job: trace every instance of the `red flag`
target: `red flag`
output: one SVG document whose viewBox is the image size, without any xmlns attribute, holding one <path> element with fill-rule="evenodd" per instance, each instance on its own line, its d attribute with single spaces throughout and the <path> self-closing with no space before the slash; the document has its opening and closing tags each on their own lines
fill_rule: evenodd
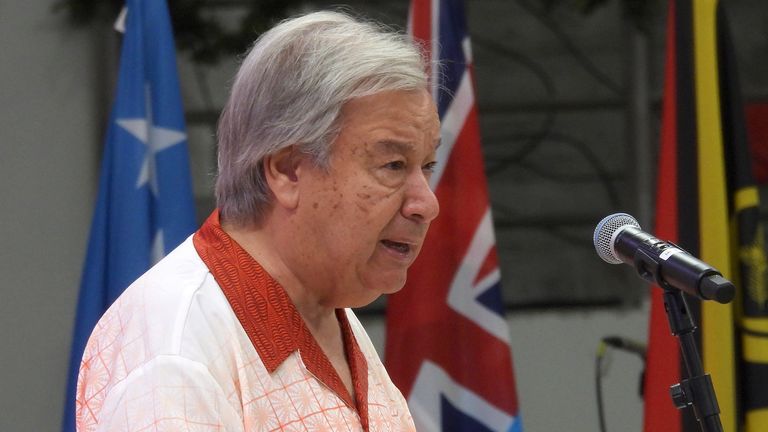
<svg viewBox="0 0 768 432">
<path fill-rule="evenodd" d="M 419 258 L 410 270 L 407 285 L 401 292 L 389 298 L 387 311 L 386 360 L 387 368 L 395 383 L 406 396 L 419 431 L 456 430 L 487 431 L 521 431 L 506 321 L 503 315 L 500 276 L 482 156 L 472 73 L 472 60 L 462 1 L 457 0 L 413 0 L 408 27 L 414 39 L 421 42 L 434 64 L 441 63 L 440 71 L 431 70 L 433 93 L 442 122 L 442 143 L 438 151 L 438 166 L 431 181 L 441 206 L 441 214 L 432 225 Z"/>
<path fill-rule="evenodd" d="M 678 342 L 671 334 L 663 304 L 661 289 L 652 289 L 651 294 L 652 303 L 649 332 L 649 349 L 647 355 L 647 365 L 644 388 L 644 428 L 646 432 L 659 431 L 678 432 L 682 430 L 680 413 L 673 404 L 668 390 L 669 386 L 680 381 L 680 358 Z M 680 244 L 677 220 L 679 220 L 678 211 L 678 159 L 677 139 L 678 131 L 678 90 L 677 86 L 678 54 L 676 39 L 678 29 L 675 24 L 677 20 L 675 2 L 670 0 L 667 25 L 666 58 L 664 94 L 662 112 L 662 125 L 661 148 L 659 156 L 659 173 L 664 173 L 664 178 L 657 182 L 657 196 L 655 230 L 658 237 Z M 686 66 L 690 66 L 690 51 L 683 49 L 679 55 L 686 57 L 681 60 Z M 688 128 L 693 127 L 687 122 L 684 127 Z M 683 134 L 690 134 L 690 130 L 686 130 Z M 682 93 L 691 92 L 689 88 Z"/>
</svg>

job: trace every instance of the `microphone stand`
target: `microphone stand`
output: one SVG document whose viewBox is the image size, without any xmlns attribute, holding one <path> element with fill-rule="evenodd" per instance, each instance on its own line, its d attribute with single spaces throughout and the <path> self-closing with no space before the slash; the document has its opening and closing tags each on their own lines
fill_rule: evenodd
<svg viewBox="0 0 768 432">
<path fill-rule="evenodd" d="M 689 406 L 693 407 L 695 416 L 703 432 L 722 432 L 723 428 L 719 415 L 720 411 L 710 374 L 705 374 L 695 341 L 694 334 L 696 327 L 689 308 L 681 291 L 667 283 L 661 276 L 659 262 L 639 249 L 634 257 L 635 267 L 640 277 L 651 282 L 655 282 L 664 290 L 663 299 L 672 334 L 678 338 L 685 365 L 688 372 L 688 378 L 670 387 L 670 394 L 675 405 L 679 410 Z M 715 290 L 725 290 L 727 284 L 717 285 Z"/>
<path fill-rule="evenodd" d="M 672 334 L 678 338 L 682 354 L 689 378 L 682 381 L 670 387 L 670 393 L 673 401 L 679 410 L 689 406 L 693 407 L 695 416 L 703 432 L 722 432 L 723 428 L 719 416 L 720 411 L 710 374 L 705 374 L 695 341 L 694 334 L 696 327 L 688 306 L 682 293 L 674 288 L 662 283 L 664 303 Z"/>
</svg>

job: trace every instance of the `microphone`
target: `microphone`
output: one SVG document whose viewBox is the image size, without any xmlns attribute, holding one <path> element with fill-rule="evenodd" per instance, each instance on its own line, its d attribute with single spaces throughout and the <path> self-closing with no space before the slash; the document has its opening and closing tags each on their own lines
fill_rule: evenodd
<svg viewBox="0 0 768 432">
<path fill-rule="evenodd" d="M 636 341 L 618 336 L 607 336 L 601 339 L 606 345 L 634 353 L 645 359 L 646 355 L 646 345 Z"/>
<path fill-rule="evenodd" d="M 635 267 L 640 277 L 650 282 L 654 282 L 666 289 L 672 287 L 705 300 L 714 300 L 720 303 L 729 303 L 735 295 L 735 286 L 721 275 L 719 271 L 691 255 L 673 243 L 660 240 L 641 230 L 640 225 L 633 217 L 625 213 L 616 213 L 603 218 L 595 228 L 593 239 L 597 254 L 605 261 L 611 264 L 625 263 Z"/>
</svg>

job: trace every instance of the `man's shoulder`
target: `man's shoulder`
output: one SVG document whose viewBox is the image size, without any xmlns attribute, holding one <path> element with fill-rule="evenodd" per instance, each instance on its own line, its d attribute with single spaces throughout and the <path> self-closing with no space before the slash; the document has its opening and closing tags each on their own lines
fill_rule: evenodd
<svg viewBox="0 0 768 432">
<path fill-rule="evenodd" d="M 191 235 L 176 248 L 141 276 L 126 289 L 126 294 L 136 291 L 150 289 L 152 295 L 162 299 L 165 293 L 173 296 L 181 291 L 199 288 L 208 274 L 207 268 L 195 249 Z"/>
<path fill-rule="evenodd" d="M 102 404 L 120 403 L 124 395 L 140 397 L 151 387 L 155 390 L 179 389 L 192 384 L 203 389 L 226 390 L 222 397 L 234 392 L 232 383 L 237 375 L 237 364 L 233 363 L 231 351 L 241 349 L 247 339 L 222 291 L 188 239 L 151 269 L 130 285 L 99 321 L 87 344 L 81 365 L 78 386 L 78 401 L 101 410 Z"/>
<path fill-rule="evenodd" d="M 190 238 L 183 243 L 130 285 L 100 319 L 92 334 L 84 355 L 85 362 L 97 347 L 110 346 L 119 351 L 122 357 L 129 356 L 137 365 L 160 355 L 179 355 L 194 336 L 189 334 L 188 329 L 190 325 L 200 326 L 199 321 L 205 321 L 208 314 L 217 317 L 228 312 L 226 299 L 205 265 L 197 254 Z"/>
<path fill-rule="evenodd" d="M 207 286 L 206 282 L 210 282 L 210 274 L 207 268 L 195 251 L 190 237 L 131 284 L 108 311 L 107 315 L 115 310 L 125 312 L 130 311 L 130 317 L 141 318 L 147 321 L 147 326 L 157 332 L 170 331 L 175 326 L 179 325 L 178 316 L 185 314 L 196 294 Z"/>
</svg>

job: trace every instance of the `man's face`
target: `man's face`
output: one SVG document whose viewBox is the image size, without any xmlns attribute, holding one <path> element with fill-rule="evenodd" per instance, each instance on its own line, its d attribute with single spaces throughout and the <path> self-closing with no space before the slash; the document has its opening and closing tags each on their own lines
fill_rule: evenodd
<svg viewBox="0 0 768 432">
<path fill-rule="evenodd" d="M 408 269 L 420 251 L 429 225 L 439 212 L 438 202 L 429 187 L 429 180 L 435 161 L 435 151 L 439 142 L 440 124 L 434 104 L 427 91 L 390 91 L 353 100 L 344 105 L 341 115 L 341 132 L 332 146 L 329 170 L 313 167 L 309 161 L 302 162 L 304 173 L 299 182 L 300 193 L 297 214 L 302 226 L 297 226 L 306 242 L 295 246 L 302 249 L 299 276 L 305 286 L 317 285 L 321 292 L 328 294 L 334 307 L 353 307 L 368 304 L 382 294 L 395 292 L 403 287 Z"/>
</svg>

